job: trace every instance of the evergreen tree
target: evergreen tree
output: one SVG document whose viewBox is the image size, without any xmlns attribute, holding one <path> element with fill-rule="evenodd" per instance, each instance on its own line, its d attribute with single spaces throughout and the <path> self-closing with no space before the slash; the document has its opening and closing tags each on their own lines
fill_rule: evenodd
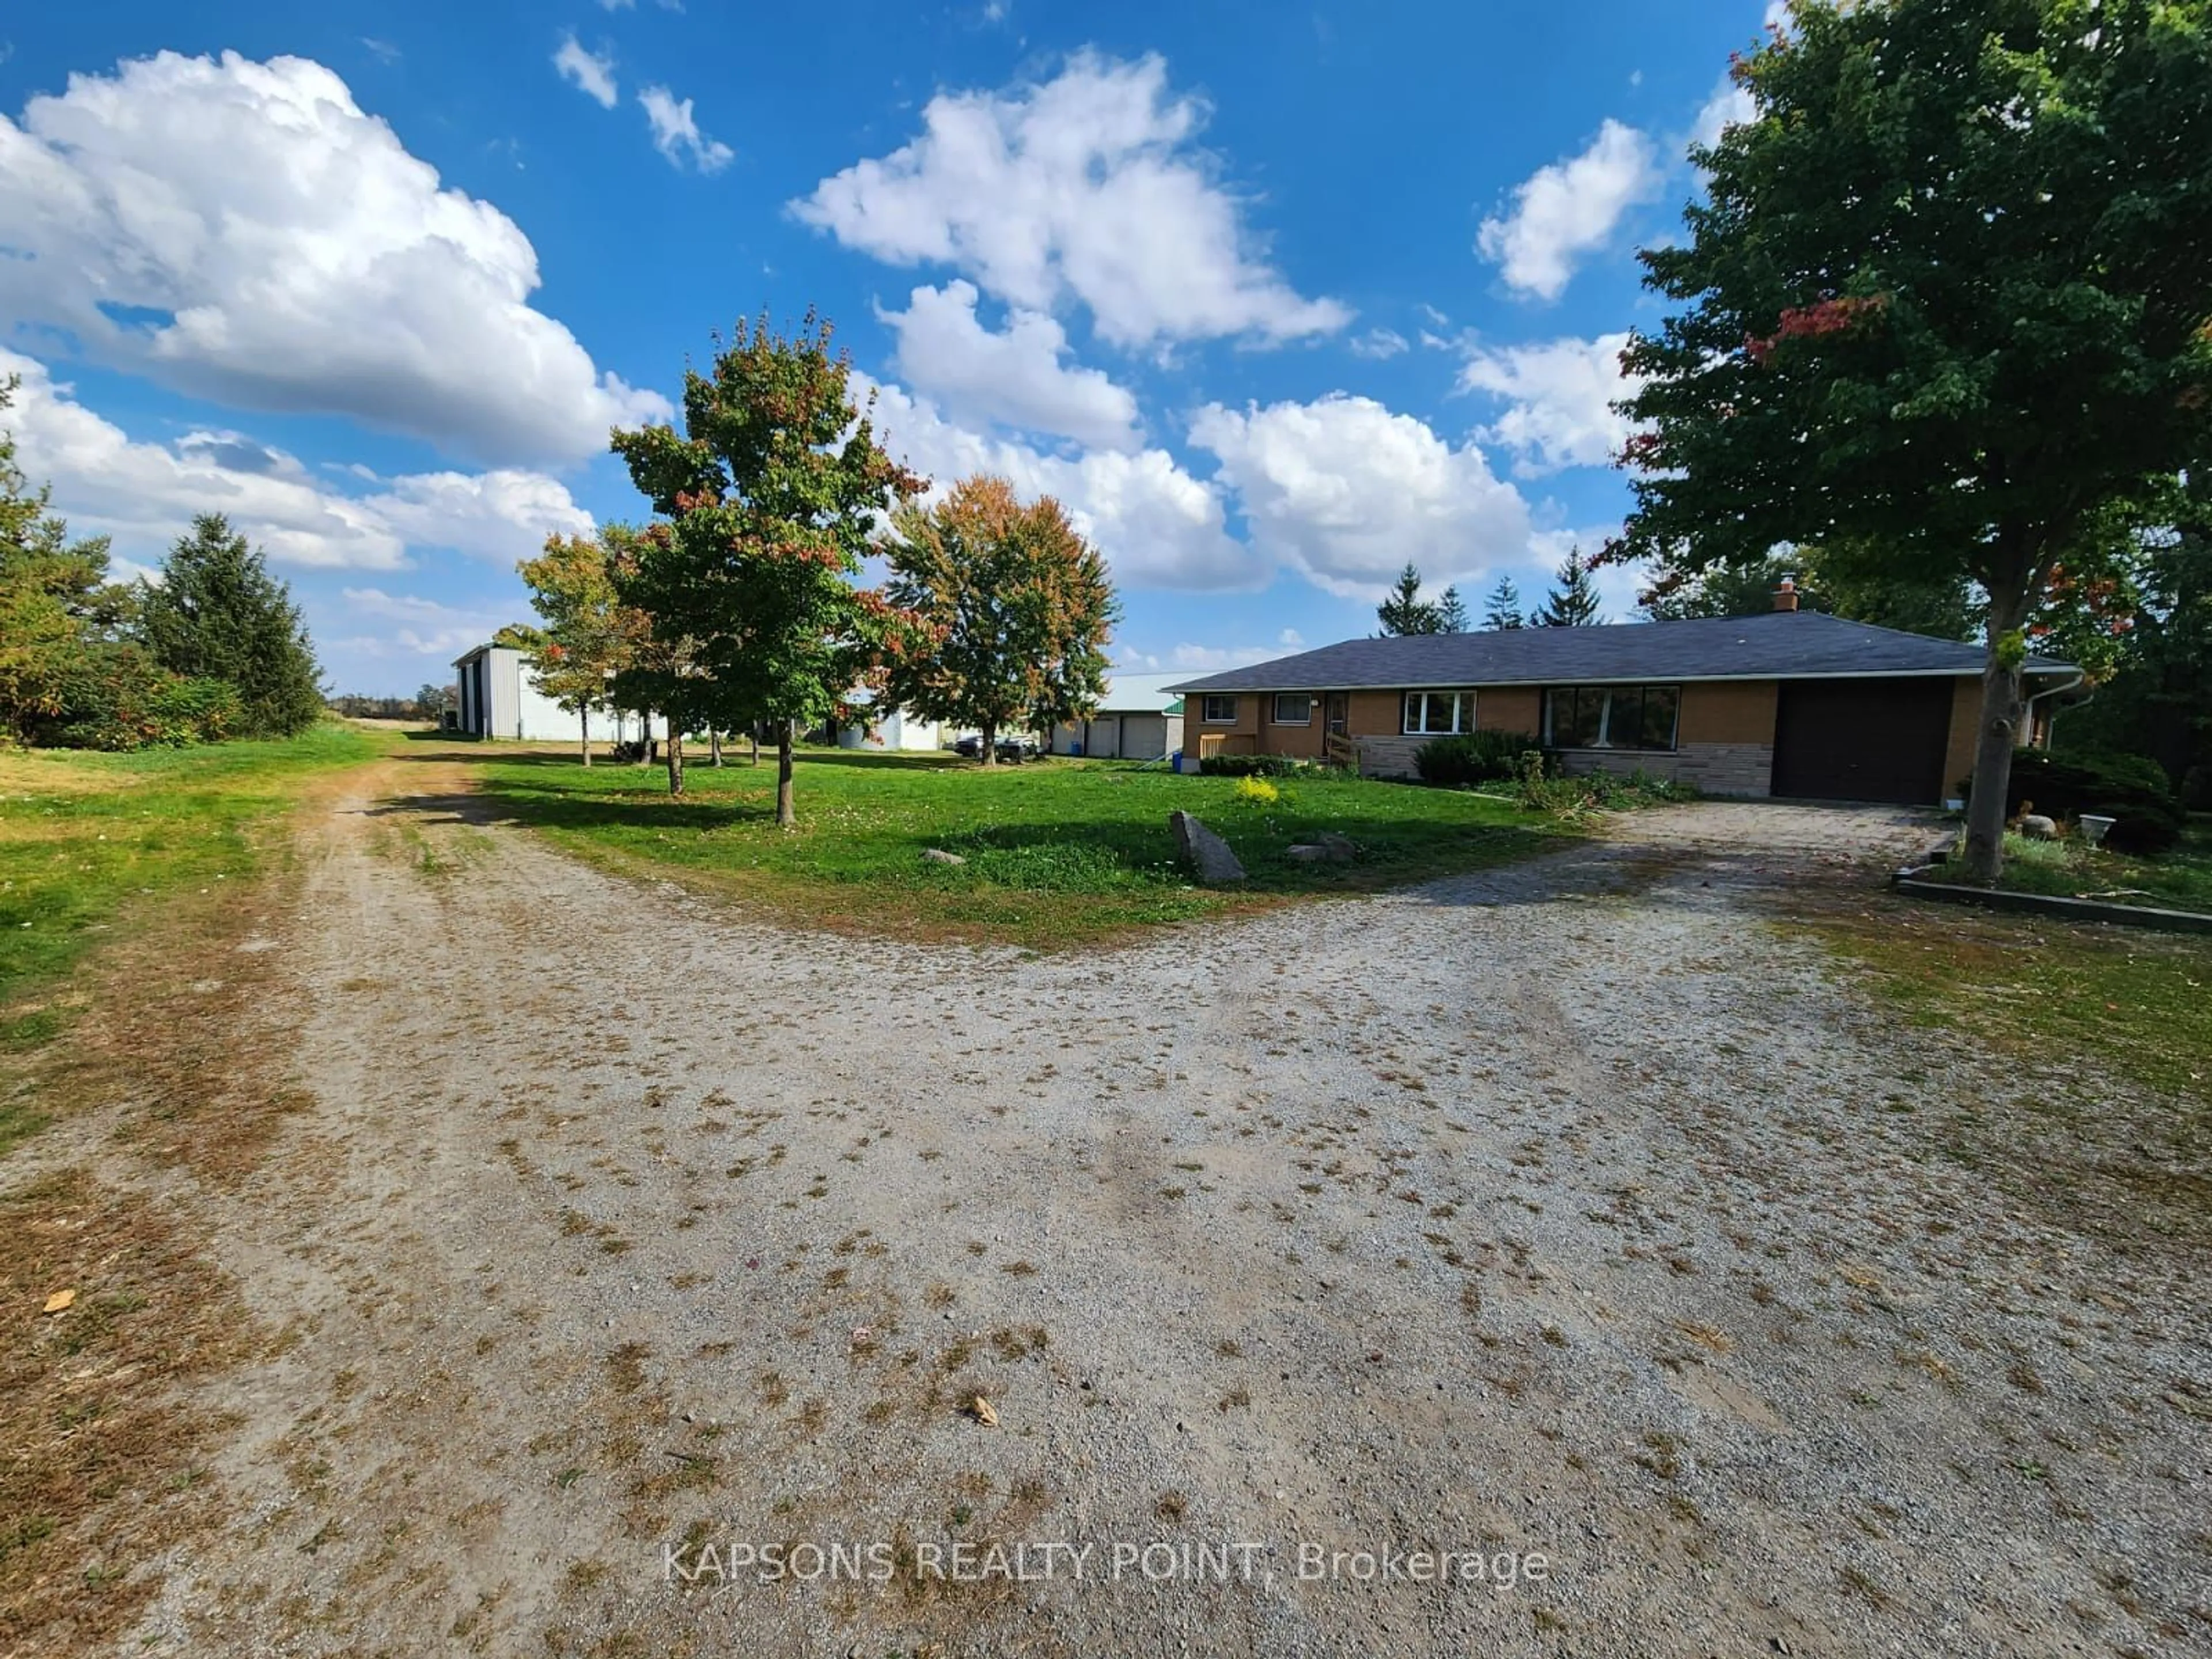
<svg viewBox="0 0 2212 1659">
<path fill-rule="evenodd" d="M 294 736 L 313 726 L 322 712 L 320 672 L 298 609 L 286 585 L 268 574 L 264 556 L 217 514 L 196 517 L 191 533 L 178 541 L 166 559 L 161 583 L 143 585 L 139 599 L 138 635 L 160 666 L 182 677 L 225 682 L 236 689 L 241 707 L 241 736 L 259 737 Z"/>
<path fill-rule="evenodd" d="M 22 742 L 52 735 L 52 728 L 74 714 L 71 705 L 94 657 L 109 652 L 129 609 L 127 591 L 109 581 L 106 538 L 70 543 L 64 520 L 50 511 L 47 489 L 33 489 L 15 463 L 13 434 L 0 428 L 0 729 Z M 17 381 L 0 381 L 0 411 L 5 411 Z"/>
<path fill-rule="evenodd" d="M 1571 549 L 1558 570 L 1555 586 L 1530 619 L 1531 625 L 1547 627 L 1596 626 L 1604 621 L 1590 574 L 1590 565 L 1577 548 Z"/>
<path fill-rule="evenodd" d="M 1519 629 L 1526 625 L 1517 587 L 1510 575 L 1502 575 L 1486 599 L 1482 626 L 1486 630 Z"/>
<path fill-rule="evenodd" d="M 1422 580 L 1417 568 L 1409 562 L 1405 567 L 1388 598 L 1378 606 L 1376 614 L 1382 636 L 1435 634 L 1444 631 L 1439 607 L 1419 598 Z"/>
<path fill-rule="evenodd" d="M 1437 605 L 1437 611 L 1439 625 L 1437 631 L 1447 634 L 1462 634 L 1470 630 L 1470 618 L 1464 602 L 1454 585 L 1446 588 Z"/>
</svg>

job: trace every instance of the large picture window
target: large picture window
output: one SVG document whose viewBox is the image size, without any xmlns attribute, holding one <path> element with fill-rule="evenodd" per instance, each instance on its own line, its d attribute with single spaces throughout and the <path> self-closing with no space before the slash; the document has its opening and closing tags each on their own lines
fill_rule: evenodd
<svg viewBox="0 0 2212 1659">
<path fill-rule="evenodd" d="M 1474 727 L 1475 693 L 1465 690 L 1420 690 L 1404 693 L 1401 732 L 1407 735 L 1447 735 L 1472 731 Z"/>
<path fill-rule="evenodd" d="M 1278 693 L 1273 699 L 1273 722 L 1280 725 L 1308 725 L 1311 723 L 1313 700 L 1310 695 L 1300 693 Z"/>
<path fill-rule="evenodd" d="M 1678 685 L 1553 687 L 1545 693 L 1546 742 L 1550 747 L 1656 750 L 1670 750 L 1676 748 L 1680 695 Z"/>
<path fill-rule="evenodd" d="M 1203 696 L 1201 705 L 1201 722 L 1212 724 L 1233 724 L 1237 717 L 1237 698 L 1233 695 L 1209 694 Z"/>
</svg>

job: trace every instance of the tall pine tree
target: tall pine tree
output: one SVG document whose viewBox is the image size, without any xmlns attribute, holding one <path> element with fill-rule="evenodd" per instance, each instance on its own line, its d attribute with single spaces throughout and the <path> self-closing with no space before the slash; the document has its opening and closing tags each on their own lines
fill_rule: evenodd
<svg viewBox="0 0 2212 1659">
<path fill-rule="evenodd" d="M 321 714 L 320 672 L 298 609 L 286 585 L 268 574 L 264 556 L 219 514 L 197 516 L 191 534 L 178 540 L 165 560 L 161 582 L 143 586 L 138 629 L 144 645 L 161 667 L 183 677 L 225 682 L 236 689 L 241 707 L 241 736 L 263 737 L 294 736 L 313 726 Z"/>
<path fill-rule="evenodd" d="M 1526 624 L 1516 586 L 1509 575 L 1502 575 L 1486 599 L 1482 626 L 1485 630 L 1519 629 Z"/>
<path fill-rule="evenodd" d="M 1445 631 L 1438 606 L 1419 598 L 1423 580 L 1416 567 L 1408 562 L 1385 600 L 1377 608 L 1376 615 L 1383 636 L 1436 634 Z"/>
<path fill-rule="evenodd" d="M 1530 618 L 1531 625 L 1543 627 L 1595 626 L 1604 622 L 1590 573 L 1590 566 L 1578 548 L 1571 549 L 1559 568 L 1554 588 Z"/>
</svg>

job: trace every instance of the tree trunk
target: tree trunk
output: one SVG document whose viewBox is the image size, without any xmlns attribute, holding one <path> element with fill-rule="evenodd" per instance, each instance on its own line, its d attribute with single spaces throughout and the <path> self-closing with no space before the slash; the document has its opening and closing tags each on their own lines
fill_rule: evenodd
<svg viewBox="0 0 2212 1659">
<path fill-rule="evenodd" d="M 996 750 L 997 729 L 995 724 L 987 721 L 981 726 L 980 757 L 981 764 L 988 768 L 997 764 Z"/>
<path fill-rule="evenodd" d="M 750 764 L 757 768 L 760 763 L 760 749 L 757 722 L 749 728 L 750 757 Z"/>
<path fill-rule="evenodd" d="M 793 773 L 793 743 L 792 722 L 785 721 L 779 729 L 777 744 L 778 773 L 776 802 L 776 821 L 780 828 L 795 827 L 796 820 Z"/>
<path fill-rule="evenodd" d="M 718 769 L 723 766 L 721 736 L 718 728 L 710 726 L 708 732 L 710 758 L 710 764 Z"/>
<path fill-rule="evenodd" d="M 672 726 L 665 748 L 670 793 L 672 797 L 680 797 L 684 792 L 684 754 L 681 733 Z"/>
<path fill-rule="evenodd" d="M 580 743 L 581 763 L 587 768 L 592 765 L 592 753 L 589 725 L 588 704 L 580 708 Z"/>
<path fill-rule="evenodd" d="M 641 767 L 649 765 L 653 757 L 653 745 L 650 737 L 651 709 L 646 708 L 640 711 L 640 735 L 638 742 L 638 755 L 635 763 Z"/>
<path fill-rule="evenodd" d="M 1987 656 L 1983 674 L 1983 699 L 1962 860 L 1963 873 L 1969 882 L 1994 884 L 2002 867 L 2002 844 L 2013 753 L 2019 744 L 2024 703 L 2018 636 L 2029 609 L 2027 577 L 1993 586 L 1990 590 Z"/>
</svg>

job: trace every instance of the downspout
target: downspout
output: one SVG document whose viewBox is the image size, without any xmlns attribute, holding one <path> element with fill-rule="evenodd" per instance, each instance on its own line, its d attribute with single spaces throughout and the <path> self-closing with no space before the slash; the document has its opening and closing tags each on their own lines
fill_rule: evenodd
<svg viewBox="0 0 2212 1659">
<path fill-rule="evenodd" d="M 2070 680 L 2049 687 L 2028 698 L 2026 704 L 2029 732 L 2033 732 L 2035 705 L 2045 698 L 2075 689 L 2086 682 L 2086 672 L 2077 669 Z M 2050 714 L 2054 731 L 2057 711 L 2055 708 Z M 2051 747 L 2049 733 L 2043 746 L 2046 750 Z M 2085 697 L 2084 703 L 2093 699 Z"/>
</svg>

